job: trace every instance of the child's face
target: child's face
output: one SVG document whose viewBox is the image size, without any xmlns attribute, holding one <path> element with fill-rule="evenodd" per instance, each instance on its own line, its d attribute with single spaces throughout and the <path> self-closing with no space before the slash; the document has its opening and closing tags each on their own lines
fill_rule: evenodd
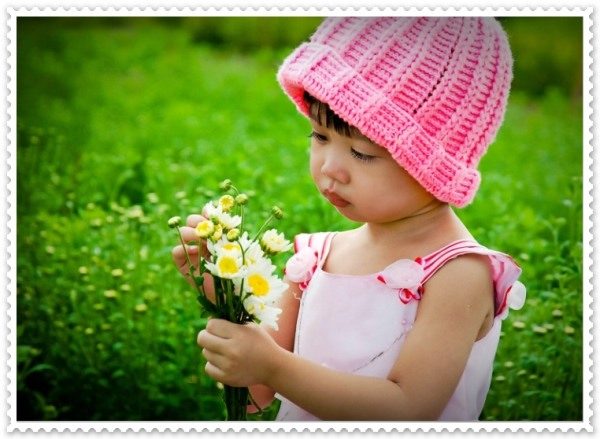
<svg viewBox="0 0 600 439">
<path fill-rule="evenodd" d="M 310 169 L 313 179 L 318 189 L 341 214 L 354 222 L 389 223 L 403 219 L 417 213 L 435 199 L 426 191 L 405 171 L 397 163 L 386 149 L 361 136 L 348 137 L 338 133 L 333 129 L 324 126 L 311 119 L 312 128 Z"/>
</svg>

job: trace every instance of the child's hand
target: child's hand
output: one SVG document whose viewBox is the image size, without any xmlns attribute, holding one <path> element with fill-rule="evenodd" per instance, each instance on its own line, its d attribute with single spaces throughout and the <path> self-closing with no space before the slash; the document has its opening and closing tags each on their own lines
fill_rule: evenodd
<svg viewBox="0 0 600 439">
<path fill-rule="evenodd" d="M 197 343 L 204 348 L 202 352 L 207 361 L 205 369 L 206 373 L 215 380 L 231 386 L 240 387 L 245 387 L 257 384 L 264 384 L 275 369 L 277 354 L 281 349 L 266 331 L 255 323 L 250 323 L 243 325 L 233 323 L 219 319 L 210 319 L 205 329 L 198 334 Z"/>
<path fill-rule="evenodd" d="M 195 273 L 197 276 L 198 272 L 200 249 L 203 257 L 208 257 L 208 251 L 205 240 L 200 246 L 187 244 L 193 241 L 200 241 L 196 234 L 195 229 L 198 223 L 206 219 L 203 215 L 194 214 L 187 217 L 186 226 L 180 228 L 181 235 L 184 242 L 192 264 L 196 268 Z M 175 264 L 180 272 L 191 286 L 195 286 L 192 280 L 189 276 L 189 269 L 183 245 L 176 245 L 172 250 L 172 257 Z M 211 274 L 205 274 L 204 288 L 208 298 L 214 303 L 214 286 Z"/>
</svg>

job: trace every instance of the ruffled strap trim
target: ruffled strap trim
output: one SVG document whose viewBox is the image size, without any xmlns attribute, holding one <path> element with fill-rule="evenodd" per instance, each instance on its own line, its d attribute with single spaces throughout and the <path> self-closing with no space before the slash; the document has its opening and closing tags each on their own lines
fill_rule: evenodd
<svg viewBox="0 0 600 439">
<path fill-rule="evenodd" d="M 304 291 L 307 287 L 315 271 L 323 264 L 333 233 L 327 232 L 313 234 L 300 234 L 295 237 L 294 242 L 294 249 L 295 253 L 287 262 L 285 268 L 285 272 L 287 279 L 298 284 L 300 290 Z"/>
<path fill-rule="evenodd" d="M 486 248 L 473 241 L 458 241 L 423 259 L 425 274 L 422 282 L 423 284 L 430 278 L 447 262 L 459 256 L 467 254 L 476 254 L 485 255 L 489 257 L 492 270 L 492 277 L 495 295 L 495 315 L 503 319 L 508 315 L 509 308 L 515 309 L 519 309 L 524 305 L 526 293 L 525 286 L 518 279 L 522 272 L 521 268 L 510 256 L 503 253 Z"/>
</svg>

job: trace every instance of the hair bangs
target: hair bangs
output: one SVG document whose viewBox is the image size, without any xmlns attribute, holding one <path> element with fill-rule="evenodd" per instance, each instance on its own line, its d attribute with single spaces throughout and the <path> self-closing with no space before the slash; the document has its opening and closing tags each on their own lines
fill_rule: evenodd
<svg viewBox="0 0 600 439">
<path fill-rule="evenodd" d="M 304 94 L 304 100 L 308 105 L 310 118 L 319 123 L 319 124 L 328 128 L 332 128 L 339 134 L 348 137 L 362 136 L 359 130 L 342 119 L 336 114 L 331 109 L 327 104 L 317 99 L 305 91 Z"/>
</svg>

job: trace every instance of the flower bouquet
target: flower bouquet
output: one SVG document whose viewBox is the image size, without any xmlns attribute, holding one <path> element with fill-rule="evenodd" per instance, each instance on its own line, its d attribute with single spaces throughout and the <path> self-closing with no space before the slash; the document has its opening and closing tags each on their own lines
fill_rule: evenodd
<svg viewBox="0 0 600 439">
<path fill-rule="evenodd" d="M 252 237 L 244 228 L 244 208 L 249 198 L 236 189 L 229 180 L 225 180 L 220 186 L 224 193 L 218 200 L 207 202 L 202 211 L 205 218 L 194 228 L 200 245 L 206 243 L 207 253 L 201 254 L 197 267 L 192 264 L 179 228 L 181 217 L 174 217 L 169 220 L 169 226 L 176 229 L 185 252 L 189 277 L 198 294 L 197 298 L 202 308 L 212 316 L 240 324 L 254 322 L 278 330 L 277 320 L 281 311 L 275 304 L 289 286 L 274 274 L 276 268 L 269 257 L 289 250 L 292 244 L 285 239 L 283 234 L 274 229 L 265 230 L 272 220 L 282 218 L 282 211 L 277 207 L 273 208 L 268 218 Z M 260 409 L 252 399 L 248 389 L 224 385 L 224 397 L 228 420 L 245 420 L 248 403 L 254 404 L 260 413 Z M 214 287 L 214 300 L 210 301 L 205 288 L 205 276 L 208 272 L 212 276 Z"/>
</svg>

